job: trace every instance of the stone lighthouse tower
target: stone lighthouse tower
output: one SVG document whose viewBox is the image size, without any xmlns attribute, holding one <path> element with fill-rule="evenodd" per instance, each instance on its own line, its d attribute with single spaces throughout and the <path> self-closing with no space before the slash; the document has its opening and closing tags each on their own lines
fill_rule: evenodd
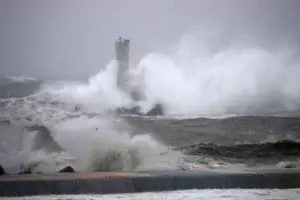
<svg viewBox="0 0 300 200">
<path fill-rule="evenodd" d="M 116 40 L 115 44 L 115 48 L 117 65 L 117 75 L 116 79 L 117 86 L 120 90 L 124 92 L 129 96 L 130 96 L 133 101 L 141 101 L 145 99 L 145 96 L 143 87 L 141 87 L 143 80 L 142 80 L 140 84 L 136 85 L 132 84 L 132 78 L 129 73 L 130 69 L 129 62 L 130 45 L 130 41 L 121 37 L 120 37 Z M 146 115 L 162 115 L 164 114 L 164 110 L 162 105 L 158 103 L 156 103 L 153 108 L 146 113 Z M 135 105 L 133 108 L 122 108 L 118 109 L 118 112 L 122 113 L 141 114 L 139 110 L 141 110 L 139 106 Z"/>
<path fill-rule="evenodd" d="M 117 85 L 119 89 L 127 93 L 130 93 L 129 82 L 129 46 L 130 42 L 128 39 L 124 39 L 120 37 L 116 40 L 115 45 L 116 56 L 117 66 Z"/>
<path fill-rule="evenodd" d="M 134 86 L 131 84 L 133 80 L 130 80 L 135 77 L 130 77 L 129 70 L 130 70 L 129 61 L 130 45 L 130 41 L 121 37 L 118 37 L 120 38 L 116 40 L 115 47 L 116 54 L 117 68 L 117 84 L 118 88 L 130 96 L 132 100 L 137 101 L 144 99 L 144 96 L 141 90 L 141 88 Z"/>
</svg>

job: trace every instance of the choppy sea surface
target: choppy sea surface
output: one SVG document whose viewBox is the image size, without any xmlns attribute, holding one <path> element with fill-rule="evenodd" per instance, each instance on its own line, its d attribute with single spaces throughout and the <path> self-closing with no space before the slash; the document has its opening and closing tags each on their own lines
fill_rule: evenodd
<svg viewBox="0 0 300 200">
<path fill-rule="evenodd" d="M 300 93 L 297 75 L 299 71 L 296 62 L 287 62 L 286 57 L 258 48 L 235 51 L 231 49 L 213 55 L 207 54 L 199 55 L 194 59 L 184 59 L 178 55 L 170 55 L 155 53 L 146 56 L 131 73 L 130 85 L 143 91 L 145 99 L 136 102 L 116 87 L 116 64 L 113 60 L 97 74 L 84 81 L 70 80 L 47 80 L 30 77 L 0 77 L 0 164 L 7 173 L 51 173 L 56 172 L 66 165 L 71 165 L 77 172 L 98 171 L 178 170 L 225 169 L 242 170 L 246 168 L 266 169 L 299 168 L 300 144 Z M 24 199 L 299 199 L 299 189 L 293 190 L 197 190 L 151 193 L 108 195 L 48 196 L 19 198 Z M 116 113 L 115 109 L 139 106 L 145 114 L 157 103 L 163 105 L 165 113 L 161 116 L 146 116 Z"/>
<path fill-rule="evenodd" d="M 86 82 L 64 81 L 44 81 L 27 77 L 1 78 L 0 101 L 0 163 L 8 173 L 17 173 L 30 170 L 32 172 L 54 172 L 66 165 L 71 165 L 78 171 L 114 171 L 170 169 L 189 170 L 208 168 L 233 168 L 240 169 L 252 167 L 284 168 L 289 167 L 295 168 L 299 167 L 300 144 L 299 140 L 300 120 L 298 109 L 277 111 L 261 109 L 266 105 L 250 105 L 256 109 L 241 114 L 237 112 L 233 114 L 212 112 L 210 116 L 176 115 L 172 113 L 172 107 L 165 103 L 167 110 L 164 116 L 144 116 L 116 114 L 112 111 L 118 107 L 124 107 L 132 105 L 128 97 L 117 89 L 113 82 L 114 68 L 112 63 L 110 68 L 101 72 Z M 146 110 L 152 102 L 138 102 Z M 259 113 L 253 111 L 259 109 L 263 110 Z"/>
<path fill-rule="evenodd" d="M 299 168 L 300 144 L 300 119 L 299 60 L 288 51 L 270 50 L 256 46 L 243 47 L 231 45 L 215 52 L 203 39 L 193 46 L 189 37 L 183 39 L 174 50 L 168 53 L 151 53 L 142 58 L 140 62 L 129 71 L 129 86 L 143 91 L 145 99 L 136 103 L 126 94 L 118 89 L 116 83 L 117 67 L 113 60 L 97 74 L 84 81 L 57 79 L 49 80 L 27 77 L 0 77 L 0 164 L 7 173 L 51 173 L 56 172 L 66 165 L 71 165 L 77 172 L 96 171 L 176 170 L 224 169 L 242 170 L 246 168 L 266 168 L 270 169 Z M 300 199 L 299 189 L 289 190 L 196 190 L 150 193 L 105 195 L 47 196 L 16 198 L 19 199 L 266 199 Z M 158 103 L 164 106 L 164 116 L 145 116 L 115 113 L 115 109 L 139 106 L 142 113 L 146 113 Z"/>
</svg>

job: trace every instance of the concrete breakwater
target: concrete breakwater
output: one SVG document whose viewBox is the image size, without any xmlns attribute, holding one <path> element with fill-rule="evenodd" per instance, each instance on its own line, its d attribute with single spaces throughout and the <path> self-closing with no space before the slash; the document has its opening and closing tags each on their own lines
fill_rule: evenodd
<svg viewBox="0 0 300 200">
<path fill-rule="evenodd" d="M 65 173 L 49 175 L 30 174 L 18 175 L 4 175 L 0 177 L 0 197 L 25 196 L 57 194 L 103 194 L 124 193 L 147 192 L 153 192 L 179 190 L 190 189 L 229 189 L 233 188 L 248 189 L 273 189 L 300 188 L 300 172 L 297 170 L 292 170 L 288 170 L 250 171 L 235 172 L 229 171 L 158 171 L 146 172 L 120 172 L 116 173 L 112 172 L 73 173 Z"/>
</svg>

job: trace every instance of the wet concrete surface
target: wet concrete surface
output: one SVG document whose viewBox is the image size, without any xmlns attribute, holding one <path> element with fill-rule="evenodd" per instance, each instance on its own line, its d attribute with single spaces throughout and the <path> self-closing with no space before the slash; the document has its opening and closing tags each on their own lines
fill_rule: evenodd
<svg viewBox="0 0 300 200">
<path fill-rule="evenodd" d="M 265 171 L 253 170 L 237 172 L 222 170 L 224 171 L 173 171 L 135 172 L 122 172 L 118 173 L 110 172 L 82 173 L 72 173 L 48 175 L 5 175 L 0 177 L 0 197 L 19 196 L 28 196 L 57 194 L 102 194 L 125 193 L 148 192 L 170 191 L 174 190 L 197 189 L 229 189 L 233 188 L 248 189 L 275 189 L 300 188 L 300 174 L 299 170 L 267 170 Z"/>
</svg>

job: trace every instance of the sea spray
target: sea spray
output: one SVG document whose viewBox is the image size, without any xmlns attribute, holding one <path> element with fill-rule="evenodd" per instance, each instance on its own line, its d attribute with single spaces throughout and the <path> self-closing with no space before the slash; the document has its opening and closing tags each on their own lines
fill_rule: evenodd
<svg viewBox="0 0 300 200">
<path fill-rule="evenodd" d="M 144 112 L 148 111 L 155 102 L 160 102 L 164 105 L 167 117 L 180 116 L 184 118 L 197 117 L 223 116 L 227 114 L 237 115 L 271 113 L 276 111 L 295 110 L 300 108 L 299 103 L 300 93 L 297 88 L 299 69 L 297 59 L 290 60 L 289 52 L 284 49 L 275 51 L 258 46 L 242 46 L 235 43 L 229 44 L 219 49 L 211 49 L 210 42 L 214 40 L 199 40 L 192 35 L 190 41 L 182 40 L 175 51 L 150 53 L 141 59 L 132 73 L 133 80 L 132 84 L 141 85 L 147 99 L 138 103 Z M 181 164 L 182 154 L 176 151 L 171 151 L 164 155 L 167 147 L 150 137 L 151 132 L 141 131 L 137 135 L 133 135 L 130 129 L 126 129 L 123 125 L 119 125 L 114 116 L 110 116 L 107 111 L 133 104 L 130 99 L 116 87 L 116 68 L 115 61 L 111 61 L 107 66 L 85 83 L 73 82 L 46 83 L 40 92 L 27 97 L 6 100 L 1 111 L 3 116 L 9 118 L 11 124 L 28 125 L 26 123 L 43 125 L 49 129 L 53 138 L 74 160 L 74 165 L 77 171 L 160 169 L 179 169 Z M 32 157 L 39 158 L 42 163 L 64 154 L 52 154 L 54 152 L 32 151 L 31 138 L 25 133 L 25 149 L 9 149 L 9 154 L 1 155 L 1 160 L 7 161 L 6 166 L 15 167 L 21 163 L 38 163 Z M 13 155 L 8 159 L 3 159 L 7 156 Z M 47 163 L 47 167 L 53 165 Z M 42 166 L 39 171 L 43 170 Z"/>
<path fill-rule="evenodd" d="M 54 137 L 58 143 L 74 156 L 79 170 L 97 171 L 102 170 L 110 171 L 111 170 L 124 170 L 147 169 L 163 168 L 178 169 L 183 155 L 179 152 L 172 151 L 164 155 L 160 154 L 167 149 L 164 145 L 155 140 L 149 134 L 142 134 L 133 136 L 124 129 L 122 130 L 115 128 L 116 126 L 115 122 L 110 119 L 97 117 L 90 119 L 83 117 L 62 122 L 56 125 L 53 132 Z"/>
<path fill-rule="evenodd" d="M 131 66 L 131 79 L 130 84 L 134 87 L 139 87 L 145 95 L 145 100 L 138 102 L 132 102 L 129 97 L 116 87 L 116 62 L 112 61 L 96 75 L 91 77 L 87 83 L 70 85 L 65 84 L 58 88 L 47 88 L 47 92 L 58 96 L 62 101 L 80 105 L 87 111 L 105 112 L 105 111 L 137 104 L 142 107 L 144 113 L 148 112 L 156 102 L 162 103 L 165 109 L 165 115 L 172 116 L 221 116 L 227 114 L 247 114 L 271 112 L 299 109 L 300 92 L 295 88 L 299 81 L 295 74 L 299 73 L 299 60 L 291 56 L 293 52 L 289 51 L 284 47 L 276 49 L 268 49 L 261 46 L 245 45 L 233 41 L 221 46 L 215 44 L 218 40 L 217 36 L 193 35 L 185 36 L 173 50 L 152 52 L 142 58 L 136 66 Z"/>
<path fill-rule="evenodd" d="M 201 43 L 190 45 L 190 42 L 183 40 L 177 48 L 175 52 L 154 52 L 144 57 L 139 64 L 140 71 L 144 71 L 145 76 L 144 91 L 149 101 L 159 101 L 164 104 L 168 115 L 179 115 L 190 116 L 192 115 L 205 116 L 232 114 L 260 113 L 273 111 L 298 109 L 300 94 L 298 90 L 290 91 L 298 81 L 294 74 L 299 72 L 298 60 L 291 62 L 285 49 L 274 51 L 260 47 L 231 45 L 218 51 L 211 51 L 209 44 Z"/>
</svg>

